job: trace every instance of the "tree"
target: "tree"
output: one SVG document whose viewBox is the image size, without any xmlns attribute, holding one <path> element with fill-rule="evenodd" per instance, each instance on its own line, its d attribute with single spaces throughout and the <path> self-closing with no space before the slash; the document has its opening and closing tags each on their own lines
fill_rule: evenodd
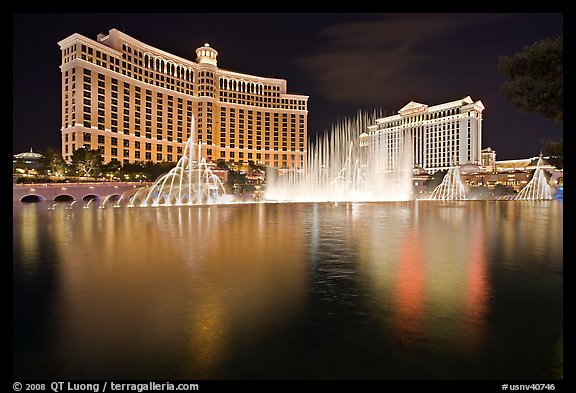
<svg viewBox="0 0 576 393">
<path fill-rule="evenodd" d="M 444 179 L 444 178 L 448 172 L 448 170 L 439 170 L 433 174 L 431 179 L 427 181 L 425 186 L 426 192 L 430 193 L 434 191 L 436 187 L 440 185 Z"/>
<path fill-rule="evenodd" d="M 114 177 L 118 177 L 119 174 L 122 167 L 122 163 L 117 159 L 113 158 L 106 164 L 102 164 L 100 167 L 102 175 L 106 178 L 110 179 L 114 179 Z"/>
<path fill-rule="evenodd" d="M 55 176 L 59 177 L 65 175 L 68 169 L 68 165 L 62 157 L 61 153 L 53 148 L 47 148 L 43 153 L 44 157 L 42 161 L 45 169 L 51 176 Z"/>
<path fill-rule="evenodd" d="M 101 152 L 96 149 L 88 149 L 83 146 L 78 149 L 74 151 L 71 157 L 72 161 L 72 165 L 75 170 L 77 175 L 83 177 L 96 177 L 100 172 L 101 167 L 103 162 L 103 158 Z"/>
<path fill-rule="evenodd" d="M 124 163 L 120 171 L 121 177 L 132 180 L 146 181 L 149 180 L 150 175 L 145 172 L 145 163 L 141 161 L 139 161 L 132 163 Z"/>
<path fill-rule="evenodd" d="M 554 141 L 549 138 L 542 141 L 543 147 L 542 152 L 544 156 L 548 156 L 548 162 L 552 165 L 559 169 L 563 169 L 563 141 L 562 137 L 559 141 Z"/>
<path fill-rule="evenodd" d="M 502 184 L 496 184 L 493 190 L 492 191 L 492 196 L 495 198 L 504 197 L 502 196 L 512 195 L 516 192 L 514 190 L 511 186 L 507 186 Z"/>
<path fill-rule="evenodd" d="M 240 193 L 245 191 L 246 181 L 246 176 L 237 171 L 229 170 L 228 175 L 226 186 L 228 193 L 234 193 L 238 192 Z"/>
<path fill-rule="evenodd" d="M 215 163 L 218 168 L 224 169 L 228 169 L 228 165 L 224 159 L 220 158 L 216 160 Z"/>
<path fill-rule="evenodd" d="M 162 162 L 155 163 L 151 161 L 147 161 L 144 165 L 144 172 L 150 180 L 154 181 L 161 176 L 167 173 L 177 165 L 173 162 L 162 161 Z"/>
<path fill-rule="evenodd" d="M 511 103 L 523 112 L 536 112 L 544 118 L 559 122 L 563 122 L 563 36 L 546 39 L 524 46 L 523 50 L 512 57 L 500 56 L 498 62 L 498 71 L 504 76 L 505 81 L 501 87 L 501 91 Z"/>
<path fill-rule="evenodd" d="M 250 173 L 251 172 L 265 172 L 266 168 L 264 165 L 255 163 L 253 160 L 249 160 L 248 163 Z"/>
<path fill-rule="evenodd" d="M 231 159 L 226 163 L 229 170 L 239 171 L 238 165 L 238 163 Z"/>
</svg>

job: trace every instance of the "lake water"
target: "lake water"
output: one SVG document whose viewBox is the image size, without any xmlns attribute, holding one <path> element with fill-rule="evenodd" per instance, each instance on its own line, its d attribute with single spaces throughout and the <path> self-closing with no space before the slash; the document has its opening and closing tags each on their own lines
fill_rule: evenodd
<svg viewBox="0 0 576 393">
<path fill-rule="evenodd" d="M 59 205 L 13 203 L 13 373 L 14 379 L 380 379 L 385 380 L 430 379 L 563 379 L 563 201 L 422 201 L 375 203 L 270 203 L 210 206 L 143 208 L 105 208 Z"/>
</svg>

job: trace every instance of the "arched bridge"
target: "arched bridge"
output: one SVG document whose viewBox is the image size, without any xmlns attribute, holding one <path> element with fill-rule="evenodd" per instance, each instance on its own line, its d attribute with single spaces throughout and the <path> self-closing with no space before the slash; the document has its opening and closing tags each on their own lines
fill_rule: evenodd
<svg viewBox="0 0 576 393">
<path fill-rule="evenodd" d="M 30 184 L 13 184 L 13 202 L 35 202 L 48 201 L 61 202 L 82 201 L 99 200 L 103 201 L 107 199 L 110 200 L 128 199 L 134 195 L 139 188 L 147 186 L 153 183 L 133 182 L 94 182 L 92 183 L 52 183 Z"/>
</svg>

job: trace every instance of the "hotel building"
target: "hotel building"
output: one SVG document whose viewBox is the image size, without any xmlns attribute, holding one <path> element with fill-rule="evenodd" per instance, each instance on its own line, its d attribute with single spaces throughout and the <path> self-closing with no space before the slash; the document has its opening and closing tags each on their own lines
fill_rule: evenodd
<svg viewBox="0 0 576 393">
<path fill-rule="evenodd" d="M 105 163 L 115 159 L 125 164 L 138 161 L 175 162 L 182 156 L 194 116 L 196 132 L 193 140 L 202 142 L 202 155 L 208 161 L 224 160 L 238 162 L 252 162 L 278 168 L 304 168 L 307 148 L 307 96 L 287 93 L 287 80 L 263 77 L 220 69 L 217 65 L 218 52 L 207 44 L 196 49 L 195 61 L 188 60 L 143 43 L 113 28 L 107 35 L 100 34 L 93 40 L 76 33 L 58 42 L 62 57 L 62 156 L 69 163 L 74 151 L 82 146 L 102 151 Z"/>
<path fill-rule="evenodd" d="M 477 164 L 481 163 L 482 119 L 482 113 L 484 107 L 481 101 L 474 101 L 468 96 L 462 99 L 432 106 L 412 101 L 399 110 L 395 115 L 377 119 L 373 125 L 368 126 L 368 130 L 363 136 L 363 145 L 368 147 L 368 157 L 385 157 L 383 170 L 393 170 L 398 168 L 407 156 L 412 158 L 413 167 L 422 169 L 430 173 L 469 163 Z"/>
</svg>

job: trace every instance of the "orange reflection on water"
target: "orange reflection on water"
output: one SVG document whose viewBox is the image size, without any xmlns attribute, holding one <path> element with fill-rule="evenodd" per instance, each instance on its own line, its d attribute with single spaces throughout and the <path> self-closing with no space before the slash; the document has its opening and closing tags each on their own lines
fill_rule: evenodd
<svg viewBox="0 0 576 393">
<path fill-rule="evenodd" d="M 481 346 L 485 339 L 486 319 L 488 308 L 489 287 L 488 283 L 487 264 L 485 236 L 483 230 L 480 220 L 474 220 L 469 231 L 469 248 L 468 266 L 466 302 L 467 323 L 468 343 L 466 347 L 471 353 Z"/>
<path fill-rule="evenodd" d="M 485 338 L 486 320 L 489 309 L 489 298 L 490 288 L 487 267 L 487 249 L 489 242 L 485 234 L 487 219 L 482 211 L 483 205 L 471 203 L 433 204 L 415 205 L 407 227 L 399 217 L 391 216 L 388 222 L 365 230 L 361 240 L 369 241 L 361 246 L 368 251 L 361 254 L 360 267 L 371 285 L 381 311 L 383 326 L 390 326 L 395 339 L 404 346 L 406 356 L 417 356 L 419 348 L 429 346 L 470 353 L 481 344 Z M 384 238 L 381 227 L 396 229 Z"/>
<path fill-rule="evenodd" d="M 419 333 L 423 328 L 424 300 L 425 302 L 425 285 L 424 256 L 422 248 L 422 241 L 419 233 L 415 230 L 410 230 L 400 245 L 400 255 L 396 272 L 395 289 L 394 293 L 395 299 L 393 323 L 398 337 L 402 343 L 410 347 L 414 347 L 417 344 Z"/>
</svg>

